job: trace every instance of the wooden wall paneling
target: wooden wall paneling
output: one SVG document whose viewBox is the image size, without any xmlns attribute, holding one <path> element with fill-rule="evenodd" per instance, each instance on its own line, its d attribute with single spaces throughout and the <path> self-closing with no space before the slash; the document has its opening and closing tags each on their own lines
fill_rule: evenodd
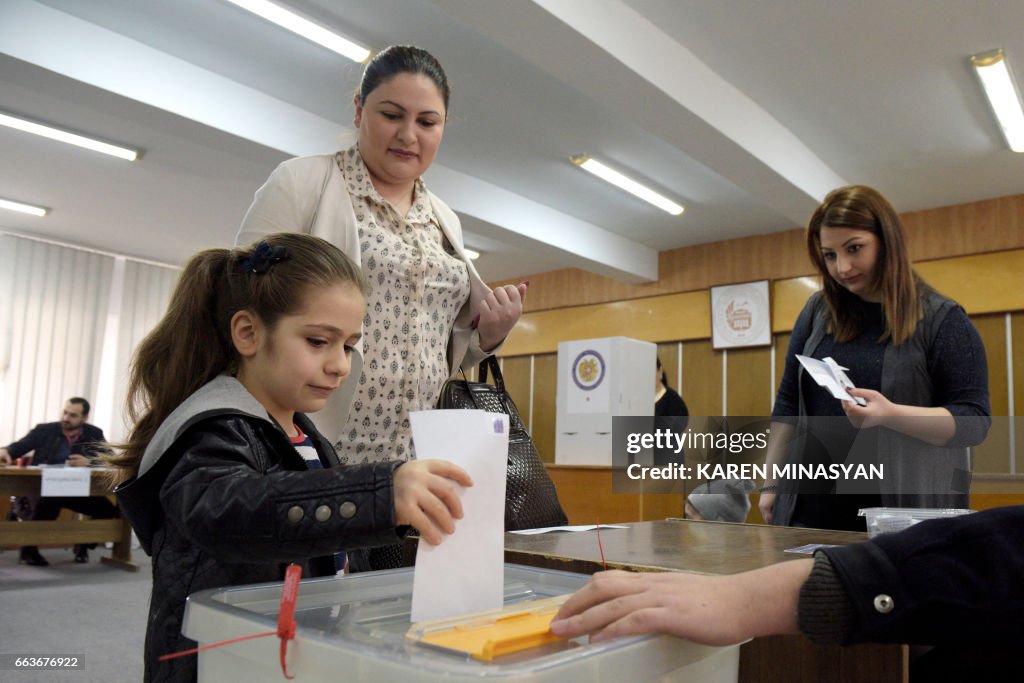
<svg viewBox="0 0 1024 683">
<path fill-rule="evenodd" d="M 595 524 L 598 520 L 602 523 L 616 523 L 640 521 L 641 496 L 637 494 L 612 494 L 612 476 L 611 469 L 607 467 L 589 467 L 548 465 L 548 471 L 555 485 L 561 505 L 566 513 L 570 525 Z"/>
<path fill-rule="evenodd" d="M 961 304 L 969 314 L 979 314 L 1020 310 L 1024 310 L 1024 287 L 1007 285 L 1021 282 L 1020 274 L 1024 269 L 1024 250 L 1017 250 L 974 255 L 919 263 L 915 263 L 915 269 L 937 290 Z"/>
<path fill-rule="evenodd" d="M 507 358 L 502 359 L 502 372 L 505 382 L 506 389 L 516 406 L 525 425 L 530 429 L 530 356 Z"/>
<path fill-rule="evenodd" d="M 1024 250 L 1017 250 L 972 255 L 925 262 L 915 262 L 914 267 L 925 280 L 943 294 L 952 298 L 962 305 L 970 315 L 1024 310 L 1024 287 L 1007 285 L 1021 281 L 1019 273 L 1024 271 Z M 775 280 L 772 284 L 772 328 L 774 332 L 790 331 L 807 299 L 817 288 L 817 277 L 803 276 L 801 277 Z"/>
<path fill-rule="evenodd" d="M 975 474 L 972 479 L 970 508 L 976 510 L 981 510 L 1010 505 L 1024 505 L 1024 475 L 988 474 Z"/>
<path fill-rule="evenodd" d="M 772 398 L 770 394 L 771 353 L 769 348 L 750 348 L 748 349 L 730 349 L 726 355 L 727 400 L 727 411 L 728 415 L 747 416 L 760 416 L 769 415 Z"/>
<path fill-rule="evenodd" d="M 921 211 L 904 213 L 901 217 L 906 231 L 908 247 L 912 259 L 919 260 L 943 258 L 953 255 L 1020 248 L 1024 245 L 1024 195 L 1013 195 L 1005 197 Z"/>
<path fill-rule="evenodd" d="M 1006 346 L 1005 320 L 1003 315 L 987 315 L 985 316 L 972 316 L 971 321 L 977 329 L 984 344 L 988 363 L 988 376 L 991 408 L 993 416 L 1006 416 L 1008 409 L 1007 351 Z M 972 471 L 978 473 L 1009 473 L 1009 422 L 1003 418 L 994 421 L 985 442 L 973 448 Z"/>
<path fill-rule="evenodd" d="M 803 229 L 797 229 L 669 250 L 659 254 L 659 280 L 653 283 L 632 285 L 577 269 L 569 269 L 529 275 L 530 291 L 525 304 L 525 311 L 535 311 L 632 299 L 705 289 L 713 285 L 769 278 L 788 277 L 811 273 L 803 247 Z M 521 282 L 525 274 L 511 279 L 490 282 L 491 287 Z"/>
<path fill-rule="evenodd" d="M 500 355 L 509 356 L 556 352 L 559 342 L 621 335 L 652 342 L 710 338 L 710 304 L 708 290 L 555 310 L 546 310 L 524 314 L 516 328 L 503 345 Z"/>
<path fill-rule="evenodd" d="M 800 277 L 772 281 L 772 332 L 787 332 L 791 330 L 799 314 L 804 307 L 809 297 L 820 288 L 820 279 L 815 276 L 804 276 Z"/>
<path fill-rule="evenodd" d="M 683 345 L 683 383 L 679 390 L 687 404 L 690 415 L 697 416 L 719 416 L 722 412 L 722 354 L 712 349 L 710 339 L 701 341 L 687 342 Z"/>
<path fill-rule="evenodd" d="M 640 505 L 639 516 L 642 521 L 656 521 L 674 517 L 679 518 L 684 517 L 684 496 L 680 494 L 654 493 L 640 495 Z"/>
<path fill-rule="evenodd" d="M 612 472 L 610 467 L 548 465 L 548 471 L 556 487 L 559 499 L 571 525 L 661 520 L 671 517 L 681 517 L 683 509 L 683 496 L 666 494 L 624 494 L 612 492 Z"/>
<path fill-rule="evenodd" d="M 542 460 L 548 463 L 555 463 L 555 445 L 557 400 L 557 353 L 534 355 L 533 428 L 531 434 Z"/>
<path fill-rule="evenodd" d="M 659 259 L 659 283 L 663 284 L 665 292 L 704 289 L 716 285 L 792 276 L 810 272 L 803 245 L 803 229 L 798 229 L 764 235 L 758 235 L 670 250 L 662 253 Z"/>
<path fill-rule="evenodd" d="M 786 357 L 791 337 L 791 333 L 787 332 L 774 335 L 775 345 L 775 376 L 773 400 L 778 391 L 784 373 Z"/>
</svg>

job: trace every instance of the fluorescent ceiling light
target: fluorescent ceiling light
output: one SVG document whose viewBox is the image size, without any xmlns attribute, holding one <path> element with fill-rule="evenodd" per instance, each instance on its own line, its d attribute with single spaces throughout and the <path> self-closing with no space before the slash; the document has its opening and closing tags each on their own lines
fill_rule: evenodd
<svg viewBox="0 0 1024 683">
<path fill-rule="evenodd" d="M 472 249 L 464 248 L 463 250 L 466 256 L 471 260 L 476 260 L 480 257 L 480 253 Z"/>
<path fill-rule="evenodd" d="M 681 215 L 684 211 L 684 207 L 672 201 L 658 193 L 593 159 L 582 155 L 577 155 L 570 158 L 573 164 L 634 195 L 673 215 Z"/>
<path fill-rule="evenodd" d="M 233 4 L 255 14 L 260 17 L 360 64 L 369 57 L 370 51 L 346 38 L 267 0 L 226 0 Z"/>
<path fill-rule="evenodd" d="M 10 210 L 42 217 L 46 215 L 49 211 L 49 209 L 4 199 L 0 199 L 0 208 Z"/>
<path fill-rule="evenodd" d="M 134 161 L 139 158 L 139 151 L 117 146 L 73 133 L 0 112 L 0 124 L 19 130 L 69 144 L 81 147 L 131 161 Z"/>
<path fill-rule="evenodd" d="M 1002 48 L 974 55 L 971 59 L 1003 133 L 1010 148 L 1015 152 L 1024 153 L 1024 112 L 1019 94 Z"/>
</svg>

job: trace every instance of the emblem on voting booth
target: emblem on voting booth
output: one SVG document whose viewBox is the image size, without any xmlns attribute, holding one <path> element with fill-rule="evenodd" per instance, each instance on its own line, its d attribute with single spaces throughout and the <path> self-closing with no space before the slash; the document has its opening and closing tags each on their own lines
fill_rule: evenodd
<svg viewBox="0 0 1024 683">
<path fill-rule="evenodd" d="M 599 386 L 604 378 L 606 368 L 605 362 L 600 353 L 592 349 L 588 349 L 579 354 L 573 364 L 573 380 L 578 387 L 585 391 L 589 391 Z"/>
</svg>

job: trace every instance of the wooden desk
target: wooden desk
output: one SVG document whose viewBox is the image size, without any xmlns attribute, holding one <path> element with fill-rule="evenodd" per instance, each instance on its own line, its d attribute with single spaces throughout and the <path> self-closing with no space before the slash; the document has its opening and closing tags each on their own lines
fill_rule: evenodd
<svg viewBox="0 0 1024 683">
<path fill-rule="evenodd" d="M 0 547 L 18 547 L 24 545 L 60 545 L 114 542 L 111 557 L 100 557 L 101 563 L 130 571 L 138 571 L 138 565 L 131 562 L 131 527 L 124 518 L 105 520 L 6 521 L 0 519 Z M 39 496 L 43 471 L 38 468 L 0 467 L 0 496 Z M 90 495 L 101 496 L 111 493 L 102 476 L 102 471 L 93 469 L 90 478 Z"/>
<path fill-rule="evenodd" d="M 867 539 L 863 533 L 681 520 L 630 523 L 629 529 L 602 529 L 601 539 L 608 568 L 642 571 L 687 571 L 710 574 L 732 574 L 807 556 L 782 551 L 810 543 L 847 544 Z M 740 681 L 774 682 L 819 681 L 865 682 L 906 681 L 907 647 L 898 645 L 816 646 L 800 636 L 775 636 L 753 640 L 740 647 Z M 505 534 L 505 562 L 590 574 L 603 568 L 595 532 L 529 535 Z"/>
</svg>

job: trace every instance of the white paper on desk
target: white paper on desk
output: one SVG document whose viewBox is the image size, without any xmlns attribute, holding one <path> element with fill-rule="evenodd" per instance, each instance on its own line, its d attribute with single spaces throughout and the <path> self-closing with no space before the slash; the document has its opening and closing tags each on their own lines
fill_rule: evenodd
<svg viewBox="0 0 1024 683">
<path fill-rule="evenodd" d="M 58 496 L 71 497 L 90 496 L 90 481 L 91 473 L 89 468 L 85 467 L 62 467 L 41 469 L 41 484 L 40 495 L 44 497 Z"/>
<path fill-rule="evenodd" d="M 797 354 L 797 359 L 816 383 L 826 389 L 834 397 L 838 399 L 855 401 L 858 405 L 866 405 L 866 401 L 862 398 L 852 396 L 847 392 L 847 388 L 855 388 L 853 384 L 844 373 L 845 368 L 839 365 L 830 357 L 823 361 Z"/>
<path fill-rule="evenodd" d="M 456 530 L 437 547 L 421 539 L 418 546 L 414 575 L 411 618 L 413 622 L 437 619 L 500 608 L 503 604 L 504 520 L 509 421 L 507 415 L 475 410 L 429 410 L 409 413 L 417 460 L 436 459 L 447 460 L 466 470 L 474 484 L 460 492 L 464 518 L 456 521 Z"/>
<path fill-rule="evenodd" d="M 621 529 L 630 528 L 626 525 L 610 524 L 602 524 L 600 525 L 595 524 L 591 525 L 558 526 L 511 531 L 510 533 L 524 535 L 534 535 L 555 532 L 577 532 L 593 530 L 599 528 L 603 529 L 608 528 Z"/>
<path fill-rule="evenodd" d="M 823 544 L 813 543 L 793 548 L 785 549 L 784 552 L 802 554 L 813 555 L 816 550 L 824 548 L 839 547 L 835 544 Z"/>
</svg>

